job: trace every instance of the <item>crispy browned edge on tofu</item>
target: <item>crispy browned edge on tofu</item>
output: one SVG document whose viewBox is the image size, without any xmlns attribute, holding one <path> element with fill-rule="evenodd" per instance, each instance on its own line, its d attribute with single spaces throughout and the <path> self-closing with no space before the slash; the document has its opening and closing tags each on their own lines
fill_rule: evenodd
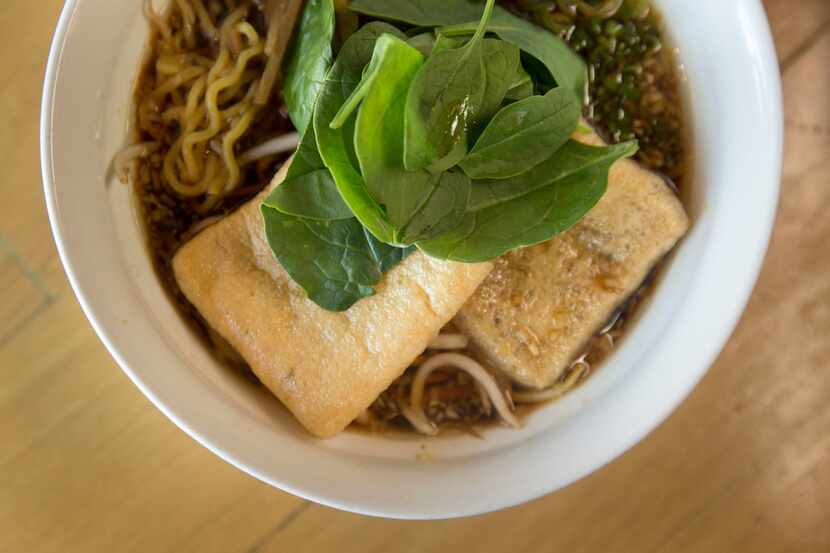
<svg viewBox="0 0 830 553">
<path fill-rule="evenodd" d="M 610 172 L 607 192 L 597 205 L 573 228 L 545 243 L 509 253 L 496 262 L 496 267 L 454 320 L 458 328 L 470 336 L 475 347 L 489 363 L 520 384 L 534 388 L 551 386 L 583 351 L 587 343 L 629 296 L 639 288 L 651 270 L 673 247 L 688 230 L 689 221 L 681 203 L 662 178 L 631 160 L 622 160 L 614 164 Z M 603 143 L 594 133 L 574 135 L 577 140 L 597 145 Z"/>
<path fill-rule="evenodd" d="M 208 323 L 240 353 L 258 377 L 313 435 L 326 438 L 341 431 L 396 379 L 460 309 L 493 267 L 491 263 L 467 264 L 439 261 L 416 252 L 383 277 L 374 296 L 362 300 L 343 313 L 328 312 L 309 300 L 303 290 L 293 282 L 275 259 L 267 243 L 261 219 L 260 204 L 268 191 L 284 179 L 288 164 L 283 165 L 269 189 L 220 222 L 203 231 L 180 249 L 172 262 L 178 285 Z"/>
</svg>

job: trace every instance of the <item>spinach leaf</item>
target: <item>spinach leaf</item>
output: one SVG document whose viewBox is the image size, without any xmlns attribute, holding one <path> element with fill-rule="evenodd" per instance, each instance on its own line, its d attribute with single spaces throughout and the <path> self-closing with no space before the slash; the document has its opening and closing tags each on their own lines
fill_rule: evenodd
<svg viewBox="0 0 830 553">
<path fill-rule="evenodd" d="M 332 221 L 314 221 L 285 214 L 264 204 L 261 208 L 265 224 L 266 237 L 275 256 L 291 278 L 305 290 L 309 298 L 321 307 L 331 311 L 344 311 L 357 301 L 374 293 L 374 287 L 380 280 L 383 272 L 388 271 L 412 251 L 391 247 L 377 241 L 366 233 L 361 224 L 355 218 Z"/>
<path fill-rule="evenodd" d="M 448 37 L 438 34 L 434 43 L 433 49 L 430 53 L 430 55 L 435 54 L 440 51 L 462 47 L 466 41 L 463 37 L 455 38 Z"/>
<path fill-rule="evenodd" d="M 545 241 L 573 226 L 600 200 L 606 190 L 609 170 L 614 161 L 635 154 L 637 147 L 634 142 L 607 147 L 593 147 L 571 141 L 534 169 L 513 179 L 474 182 L 468 211 L 460 225 L 451 231 L 435 239 L 417 243 L 419 249 L 433 257 L 465 262 L 479 262 L 495 258 L 511 250 Z"/>
<path fill-rule="evenodd" d="M 404 110 L 410 85 L 423 62 L 423 56 L 405 42 L 391 35 L 383 35 L 377 40 L 369 72 L 363 78 L 370 83 L 357 118 L 355 130 L 355 148 L 368 192 L 383 208 L 390 223 L 394 228 L 394 243 L 407 244 L 431 237 L 450 228 L 463 215 L 469 194 L 469 178 L 432 173 L 425 170 L 406 171 L 403 164 Z"/>
<path fill-rule="evenodd" d="M 324 167 L 294 178 L 288 179 L 276 189 L 271 194 L 262 204 L 277 209 L 283 213 L 318 220 L 339 220 L 352 218 L 353 214 L 340 196 L 330 172 Z"/>
<path fill-rule="evenodd" d="M 394 228 L 394 242 L 404 243 L 400 230 L 405 227 L 411 216 L 429 194 L 432 175 L 423 170 L 409 172 L 403 169 L 404 106 L 407 92 L 418 70 L 424 62 L 424 57 L 414 48 L 403 41 L 390 35 L 383 35 L 377 40 L 369 67 L 374 69 L 364 77 L 364 82 L 369 82 L 366 98 L 358 113 L 355 128 L 355 149 L 368 193 L 381 205 L 389 222 Z"/>
<path fill-rule="evenodd" d="M 317 169 L 325 168 L 317 146 L 316 135 L 313 126 L 309 126 L 306 132 L 301 139 L 297 149 L 291 160 L 287 175 L 289 177 L 297 176 L 308 173 Z"/>
<path fill-rule="evenodd" d="M 411 254 L 418 250 L 414 245 L 404 248 L 398 247 L 394 247 L 379 241 L 363 226 L 364 234 L 373 259 L 376 263 L 382 273 L 385 273 L 392 269 Z"/>
<path fill-rule="evenodd" d="M 348 0 L 334 0 L 335 14 L 335 34 L 334 49 L 336 53 L 345 41 L 360 27 L 360 15 L 348 9 Z M 266 7 L 268 2 L 273 0 L 266 0 Z"/>
<path fill-rule="evenodd" d="M 520 67 L 520 52 L 518 48 L 511 44 L 504 41 L 493 39 L 485 39 L 482 44 L 485 73 L 485 88 L 481 107 L 476 115 L 477 122 L 487 122 L 500 108 L 507 92 L 511 87 L 516 77 L 517 72 Z"/>
<path fill-rule="evenodd" d="M 430 55 L 436 43 L 436 36 L 431 32 L 424 32 L 409 38 L 407 42 L 411 46 L 419 51 L 425 58 Z"/>
<path fill-rule="evenodd" d="M 380 58 L 377 54 L 377 46 L 378 42 L 376 40 L 370 63 L 363 68 L 361 80 L 353 89 L 349 95 L 345 100 L 329 124 L 330 129 L 340 129 L 350 118 L 358 108 L 368 92 L 370 86 L 377 75 L 379 66 Z M 378 40 L 384 36 L 393 36 L 391 35 L 381 35 Z"/>
<path fill-rule="evenodd" d="M 467 143 L 467 134 L 484 102 L 486 76 L 481 43 L 493 9 L 494 0 L 487 0 L 484 13 L 472 39 L 462 47 L 441 50 L 432 54 L 416 75 L 408 94 L 406 108 L 404 164 L 407 170 L 412 171 L 426 168 L 437 173 L 456 165 L 466 153 Z"/>
<path fill-rule="evenodd" d="M 587 68 L 581 57 L 569 48 L 567 44 L 556 35 L 503 9 L 497 9 L 487 30 L 494 33 L 502 39 L 513 44 L 542 62 L 555 80 L 557 84 L 574 92 L 581 101 L 587 92 Z M 468 23 L 444 27 L 438 31 L 448 36 L 456 36 L 470 34 L 476 27 L 476 23 Z"/>
<path fill-rule="evenodd" d="M 394 241 L 394 229 L 388 222 L 382 209 L 367 192 L 365 182 L 360 172 L 354 146 L 354 117 L 348 118 L 340 128 L 332 129 L 330 124 L 342 106 L 361 81 L 364 67 L 370 62 L 376 41 L 384 32 L 400 38 L 406 38 L 399 30 L 385 23 L 373 22 L 364 26 L 346 40 L 336 60 L 328 74 L 316 104 L 313 123 L 320 155 L 333 177 L 342 198 L 362 224 L 376 237 L 383 242 L 390 243 Z"/>
<path fill-rule="evenodd" d="M 575 175 L 587 167 L 605 164 L 613 164 L 616 160 L 632 156 L 637 150 L 637 142 L 628 142 L 609 146 L 597 147 L 584 144 L 570 139 L 566 144 L 542 163 L 522 174 L 508 179 L 484 179 L 475 181 L 467 210 L 480 210 L 510 200 L 515 199 L 549 185 L 557 180 Z"/>
<path fill-rule="evenodd" d="M 287 54 L 284 71 L 283 94 L 291 119 L 299 133 L 303 135 L 311 120 L 316 99 L 322 86 L 323 81 L 332 63 L 332 43 L 335 27 L 334 6 L 332 0 L 308 0 L 301 16 L 292 46 Z"/>
<path fill-rule="evenodd" d="M 341 198 L 331 174 L 324 164 L 317 149 L 316 138 L 313 127 L 309 127 L 302 139 L 289 167 L 285 180 L 277 186 L 263 203 L 286 214 L 321 220 L 332 220 L 353 218 L 353 213 Z"/>
<path fill-rule="evenodd" d="M 405 23 L 416 26 L 431 27 L 451 25 L 480 20 L 483 11 L 481 3 L 473 0 L 353 0 L 349 4 L 349 9 L 372 17 Z"/>
<path fill-rule="evenodd" d="M 552 89 L 557 87 L 557 83 L 550 73 L 546 66 L 540 61 L 526 52 L 522 52 L 522 64 L 532 81 L 536 94 L 545 94 Z"/>
<path fill-rule="evenodd" d="M 514 103 L 501 109 L 490 122 L 466 158 L 459 164 L 466 174 L 475 179 L 505 179 L 525 172 L 547 159 L 568 140 L 578 124 L 581 108 L 571 91 L 560 87 L 552 90 L 544 96 L 534 96 Z"/>
<path fill-rule="evenodd" d="M 422 197 L 422 202 L 416 205 L 408 220 L 400 232 L 401 242 L 407 244 L 433 238 L 450 231 L 456 227 L 464 216 L 471 192 L 471 179 L 461 171 L 451 170 L 437 174 L 430 174 L 430 179 L 428 185 L 428 194 Z"/>
<path fill-rule="evenodd" d="M 534 84 L 530 75 L 520 63 L 512 81 L 509 89 L 505 95 L 505 100 L 516 101 L 527 98 L 533 95 L 534 91 Z"/>
<path fill-rule="evenodd" d="M 521 18 L 500 7 L 496 7 L 487 30 L 527 52 L 543 62 L 547 69 L 559 85 L 574 91 L 581 100 L 585 95 L 587 83 L 587 69 L 583 60 L 556 35 Z M 449 36 L 472 34 L 477 27 L 482 13 L 481 4 L 476 4 L 468 0 L 408 0 L 404 2 L 388 0 L 351 0 L 350 9 L 379 18 L 402 22 L 413 25 L 445 27 L 438 31 Z"/>
</svg>

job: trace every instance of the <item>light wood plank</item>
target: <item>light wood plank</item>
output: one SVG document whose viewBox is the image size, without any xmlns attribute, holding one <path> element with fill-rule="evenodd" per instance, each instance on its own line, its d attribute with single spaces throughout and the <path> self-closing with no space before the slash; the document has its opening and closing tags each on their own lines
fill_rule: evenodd
<svg viewBox="0 0 830 553">
<path fill-rule="evenodd" d="M 786 71 L 783 85 L 784 93 L 786 133 L 786 160 L 784 170 L 786 177 L 797 176 L 810 172 L 827 159 L 827 153 L 830 149 L 830 103 L 826 100 L 830 88 L 830 72 L 827 67 L 830 56 L 830 24 L 825 32 L 814 41 L 809 41 L 804 54 L 793 61 Z"/>
<path fill-rule="evenodd" d="M 772 23 L 772 31 L 780 59 L 784 64 L 791 63 L 798 54 L 806 40 L 818 33 L 825 32 L 826 27 L 830 21 L 830 7 L 825 0 L 799 0 L 795 10 L 793 1 L 788 0 L 763 0 L 769 18 Z"/>
<path fill-rule="evenodd" d="M 0 183 L 0 196 L 2 200 L 0 223 L 0 233 L 33 268 L 38 269 L 54 255 L 54 247 L 50 236 L 41 187 L 39 155 L 39 128 L 42 82 L 48 50 L 52 34 L 62 2 L 58 0 L 6 0 L 0 12 L 0 42 L 3 54 L 0 63 L 6 76 L 0 83 L 0 107 L 5 116 L 0 134 L 0 148 L 4 153 L 4 173 Z"/>
<path fill-rule="evenodd" d="M 28 324 L 34 321 L 54 300 L 55 296 L 45 285 L 41 278 L 0 236 L 0 290 L 4 291 L 5 299 L 0 305 L 0 347 L 14 339 L 17 334 Z"/>
<path fill-rule="evenodd" d="M 156 411 L 115 365 L 82 321 L 73 297 L 67 294 L 47 310 L 38 326 L 27 327 L 13 343 L 0 351 L 0 388 L 8 391 L 0 404 L 0 435 L 5 436 L 0 454 L 0 528 L 5 529 L 1 542 L 17 551 L 158 551 L 191 536 L 198 536 L 225 519 L 246 523 L 252 510 L 259 512 L 260 526 L 240 525 L 252 541 L 265 534 L 303 502 L 275 491 L 242 474 L 193 442 Z M 15 386 L 17 373 L 33 373 L 24 386 Z M 59 349 L 51 353 L 44 343 L 58 343 Z"/>
</svg>

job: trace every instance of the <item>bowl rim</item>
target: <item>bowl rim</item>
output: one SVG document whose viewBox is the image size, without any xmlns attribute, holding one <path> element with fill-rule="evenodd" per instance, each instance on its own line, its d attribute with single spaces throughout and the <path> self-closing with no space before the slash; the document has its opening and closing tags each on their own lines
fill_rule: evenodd
<svg viewBox="0 0 830 553">
<path fill-rule="evenodd" d="M 554 488 L 539 487 L 535 490 L 497 505 L 479 506 L 458 512 L 438 513 L 409 512 L 405 509 L 388 511 L 312 492 L 293 482 L 281 481 L 264 473 L 214 442 L 208 432 L 180 414 L 176 407 L 169 405 L 144 382 L 139 371 L 134 370 L 113 339 L 108 328 L 97 317 L 88 293 L 80 278 L 73 258 L 69 253 L 64 242 L 56 196 L 56 185 L 52 156 L 52 119 L 57 77 L 64 44 L 76 8 L 81 0 L 65 0 L 50 49 L 45 75 L 41 109 L 40 136 L 41 167 L 46 204 L 54 241 L 67 277 L 85 315 L 110 354 L 130 379 L 155 406 L 189 436 L 227 462 L 262 481 L 298 496 L 332 507 L 366 515 L 413 519 L 446 518 L 484 513 L 517 505 L 551 492 Z M 672 401 L 665 402 L 651 419 L 627 439 L 623 447 L 606 453 L 602 462 L 577 472 L 573 482 L 602 467 L 629 449 L 657 427 L 678 407 L 704 375 L 727 341 L 745 307 L 760 272 L 774 224 L 778 201 L 783 153 L 783 115 L 780 76 L 768 22 L 759 0 L 742 0 L 755 11 L 757 29 L 765 34 L 760 39 L 763 49 L 763 79 L 770 103 L 777 108 L 771 116 L 771 125 L 774 130 L 773 147 L 778 156 L 768 161 L 777 171 L 778 178 L 773 190 L 775 199 L 767 202 L 765 212 L 758 215 L 763 221 L 763 232 L 753 244 L 752 263 L 744 269 L 742 286 L 734 291 L 733 301 L 719 327 L 725 330 L 718 339 L 711 342 L 701 356 L 707 360 L 697 375 L 688 382 Z"/>
</svg>

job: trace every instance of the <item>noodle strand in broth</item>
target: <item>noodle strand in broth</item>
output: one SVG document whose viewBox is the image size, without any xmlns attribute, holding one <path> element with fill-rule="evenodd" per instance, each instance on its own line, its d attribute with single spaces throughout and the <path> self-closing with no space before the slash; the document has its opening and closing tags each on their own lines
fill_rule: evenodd
<svg viewBox="0 0 830 553">
<path fill-rule="evenodd" d="M 143 0 L 143 10 L 150 28 L 148 45 L 134 91 L 131 142 L 113 158 L 112 173 L 124 182 L 132 184 L 142 214 L 150 252 L 158 275 L 180 310 L 217 355 L 233 365 L 242 365 L 241 359 L 213 333 L 197 311 L 185 299 L 174 278 L 171 265 L 173 255 L 184 242 L 258 193 L 272 178 L 277 168 L 296 146 L 298 139 L 284 110 L 279 90 L 279 71 L 270 70 L 267 86 L 263 85 L 268 65 L 279 67 L 295 23 L 285 12 L 285 3 L 272 0 L 169 0 L 164 11 L 155 11 L 152 0 Z"/>
<path fill-rule="evenodd" d="M 140 98 L 136 115 L 138 131 L 155 139 L 137 142 L 158 146 L 137 148 L 128 147 L 120 158 L 118 174 L 123 178 L 129 171 L 122 166 L 156 151 L 164 152 L 161 168 L 162 182 L 183 200 L 198 200 L 197 212 L 206 214 L 221 205 L 226 197 L 242 184 L 248 188 L 237 151 L 246 151 L 257 145 L 247 140 L 248 134 L 258 134 L 263 108 L 271 98 L 278 78 L 282 55 L 290 38 L 290 32 L 280 32 L 284 25 L 274 23 L 276 17 L 284 18 L 287 11 L 299 12 L 302 2 L 291 0 L 267 2 L 264 7 L 258 2 L 239 0 L 175 0 L 163 16 L 154 11 L 151 0 L 144 0 L 144 10 L 151 27 L 155 61 L 147 69 L 146 80 L 154 84 L 150 93 Z M 273 137 L 263 137 L 259 144 Z"/>
</svg>

